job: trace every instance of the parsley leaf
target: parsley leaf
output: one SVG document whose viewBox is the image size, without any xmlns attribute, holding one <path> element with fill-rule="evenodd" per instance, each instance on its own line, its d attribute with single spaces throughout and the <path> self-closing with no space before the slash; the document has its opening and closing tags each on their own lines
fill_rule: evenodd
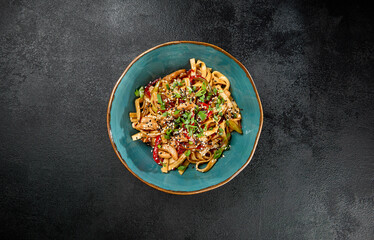
<svg viewBox="0 0 374 240">
<path fill-rule="evenodd" d="M 188 157 L 191 153 L 190 149 L 189 151 L 188 149 L 185 153 L 186 156 Z"/>
</svg>

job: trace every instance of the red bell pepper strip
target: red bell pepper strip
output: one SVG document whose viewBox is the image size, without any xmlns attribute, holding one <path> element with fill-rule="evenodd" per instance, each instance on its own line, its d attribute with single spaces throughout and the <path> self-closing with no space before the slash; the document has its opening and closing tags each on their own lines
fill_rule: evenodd
<svg viewBox="0 0 374 240">
<path fill-rule="evenodd" d="M 207 108 L 209 108 L 210 105 L 206 103 L 201 102 L 200 104 Z"/>
<path fill-rule="evenodd" d="M 149 89 L 150 87 L 155 85 L 161 78 L 159 78 L 151 82 L 145 87 L 144 92 L 150 99 L 151 95 Z"/>
<path fill-rule="evenodd" d="M 213 113 L 212 111 L 208 111 L 206 119 L 209 119 Z"/>
<path fill-rule="evenodd" d="M 159 150 L 158 146 L 161 142 L 161 136 L 158 136 L 155 141 L 155 144 L 153 152 L 153 158 L 156 163 L 160 165 L 161 165 L 161 161 L 158 155 L 158 148 Z"/>
</svg>

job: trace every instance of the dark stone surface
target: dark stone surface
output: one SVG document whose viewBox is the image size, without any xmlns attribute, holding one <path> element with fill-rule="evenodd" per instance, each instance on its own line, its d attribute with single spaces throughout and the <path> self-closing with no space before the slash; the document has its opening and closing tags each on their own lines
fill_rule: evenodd
<svg viewBox="0 0 374 240">
<path fill-rule="evenodd" d="M 339 1 L 267 1 L 263 0 L 241 1 L 69 1 L 1 1 L 0 6 L 0 206 L 0 236 L 29 239 L 138 239 L 374 239 L 374 121 L 373 60 L 374 42 L 372 8 L 355 1 L 343 4 Z M 151 47 L 171 40 L 196 40 L 216 44 L 234 55 L 249 69 L 256 83 L 264 109 L 264 128 L 254 158 L 247 168 L 228 184 L 216 190 L 194 196 L 175 196 L 158 191 L 145 185 L 130 174 L 117 158 L 108 139 L 106 125 L 106 110 L 111 90 L 120 75 L 133 58 Z"/>
</svg>

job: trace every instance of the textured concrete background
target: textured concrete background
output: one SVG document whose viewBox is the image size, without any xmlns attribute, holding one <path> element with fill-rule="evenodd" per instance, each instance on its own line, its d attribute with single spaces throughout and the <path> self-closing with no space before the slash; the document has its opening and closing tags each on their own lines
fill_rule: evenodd
<svg viewBox="0 0 374 240">
<path fill-rule="evenodd" d="M 163 239 L 374 239 L 374 107 L 373 54 L 374 48 L 373 9 L 354 1 L 344 4 L 339 1 L 268 1 L 264 0 L 240 1 L 67 1 L 0 1 L 0 14 L 0 236 L 30 239 L 135 239 L 140 238 Z M 125 68 L 137 55 L 154 46 L 171 40 L 198 40 L 218 45 L 238 58 L 250 71 L 256 83 L 264 109 L 264 127 L 254 158 L 247 168 L 228 184 L 216 190 L 194 196 L 173 196 L 150 188 L 131 175 L 117 158 L 108 139 L 106 125 L 106 108 L 112 88 Z"/>
</svg>

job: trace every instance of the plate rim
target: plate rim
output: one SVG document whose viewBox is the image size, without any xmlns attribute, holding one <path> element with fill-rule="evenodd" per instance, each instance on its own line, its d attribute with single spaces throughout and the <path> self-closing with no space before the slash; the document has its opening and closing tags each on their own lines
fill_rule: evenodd
<svg viewBox="0 0 374 240">
<path fill-rule="evenodd" d="M 206 192 L 222 186 L 230 181 L 238 175 L 249 163 L 253 157 L 255 150 L 257 146 L 262 129 L 263 125 L 263 111 L 261 101 L 256 87 L 252 77 L 244 65 L 229 53 L 221 48 L 215 45 L 208 43 L 196 41 L 184 41 L 173 41 L 160 44 L 145 51 L 132 60 L 130 64 L 126 68 L 120 77 L 117 81 L 111 93 L 108 105 L 107 114 L 107 128 L 110 141 L 115 152 L 117 156 L 125 167 L 137 178 L 144 183 L 153 188 L 170 194 L 181 195 L 191 195 Z M 135 62 L 148 53 L 154 50 L 165 46 L 179 44 L 184 44 L 182 43 L 201 45 L 210 47 L 223 53 L 230 58 L 236 62 L 243 70 L 246 74 L 251 83 L 254 90 L 259 107 L 260 111 L 260 122 L 254 145 L 252 149 L 251 153 L 249 157 L 242 167 L 238 169 L 235 173 L 228 178 L 219 183 L 202 189 L 190 191 L 177 191 L 165 189 L 161 187 L 155 185 L 146 181 L 133 172 L 122 157 L 118 150 L 113 138 L 110 123 L 111 116 L 110 115 L 113 99 L 118 86 L 122 80 L 125 75 Z"/>
</svg>

